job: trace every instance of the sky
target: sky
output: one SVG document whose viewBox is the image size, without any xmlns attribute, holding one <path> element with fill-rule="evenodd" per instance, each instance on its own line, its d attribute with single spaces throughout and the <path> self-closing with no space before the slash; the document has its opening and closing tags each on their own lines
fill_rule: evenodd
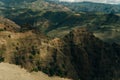
<svg viewBox="0 0 120 80">
<path fill-rule="evenodd" d="M 86 1 L 95 2 L 102 3 L 115 4 L 120 4 L 120 0 L 59 0 L 61 1 L 74 2 L 81 2 Z"/>
</svg>

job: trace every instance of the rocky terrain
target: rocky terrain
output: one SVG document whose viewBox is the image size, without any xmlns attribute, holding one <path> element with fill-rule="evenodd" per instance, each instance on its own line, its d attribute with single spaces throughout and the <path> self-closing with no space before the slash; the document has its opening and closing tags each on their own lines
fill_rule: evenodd
<svg viewBox="0 0 120 80">
<path fill-rule="evenodd" d="M 119 80 L 120 78 L 120 24 L 120 20 L 119 9 L 115 12 L 111 10 L 116 10 L 116 7 L 113 9 L 114 5 L 109 5 L 108 14 L 107 12 L 103 13 L 95 12 L 96 13 L 91 12 L 89 13 L 85 11 L 79 12 L 78 7 L 81 5 L 91 4 L 87 6 L 89 7 L 92 3 L 80 3 L 76 4 L 64 3 L 60 3 L 47 0 L 10 0 L 12 1 L 6 0 L 1 0 L 0 3 L 0 16 L 0 62 L 5 62 L 0 64 L 1 73 L 5 72 L 4 74 L 0 74 L 0 79 L 9 79 L 6 77 L 2 77 L 8 75 L 7 71 L 11 72 L 9 76 L 14 76 L 10 79 L 14 80 L 15 77 L 22 77 L 18 79 L 25 79 L 30 80 L 35 78 L 45 80 L 38 76 L 41 75 L 46 77 L 46 80 L 54 80 L 62 79 L 66 78 L 76 80 Z M 98 4 L 103 8 L 100 10 L 104 10 L 104 5 L 106 9 L 105 4 Z M 14 66 L 17 65 L 27 70 L 22 70 L 18 67 Z M 95 4 L 92 7 L 94 8 L 100 7 Z M 73 11 L 72 7 L 77 9 L 78 11 Z M 15 72 L 17 74 L 21 74 L 21 76 L 15 75 L 14 77 Z M 13 71 L 13 68 L 18 69 Z M 44 75 L 45 72 L 48 76 Z M 76 5 L 77 7 L 73 6 Z M 9 65 L 14 64 L 16 65 Z M 53 77 L 58 76 L 60 77 Z"/>
<path fill-rule="evenodd" d="M 41 71 L 49 75 L 50 76 L 57 76 L 74 79 L 75 80 L 80 80 L 78 79 L 85 80 L 96 80 L 100 79 L 105 80 L 110 80 L 114 79 L 115 80 L 119 80 L 120 78 L 119 73 L 120 75 L 120 68 L 119 70 L 120 64 L 120 45 L 116 44 L 117 43 L 111 44 L 109 44 L 95 37 L 92 32 L 90 32 L 85 28 L 78 28 L 73 30 L 62 38 L 51 38 L 47 37 L 41 33 L 34 29 L 23 31 L 21 31 L 21 27 L 15 26 L 16 24 L 11 21 L 10 22 L 7 18 L 6 24 L 7 22 L 14 28 L 10 28 L 3 24 L 5 22 L 1 23 L 1 28 L 3 27 L 7 28 L 5 30 L 1 30 L 0 33 L 0 61 L 2 62 L 6 62 L 18 65 L 26 69 L 30 72 L 36 71 Z M 20 29 L 18 30 L 15 29 Z"/>
</svg>

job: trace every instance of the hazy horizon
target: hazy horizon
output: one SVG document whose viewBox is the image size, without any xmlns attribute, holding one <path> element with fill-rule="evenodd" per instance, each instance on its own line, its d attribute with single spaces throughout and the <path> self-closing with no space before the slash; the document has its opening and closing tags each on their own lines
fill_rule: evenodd
<svg viewBox="0 0 120 80">
<path fill-rule="evenodd" d="M 82 2 L 86 1 L 93 2 L 101 3 L 114 4 L 120 4 L 120 0 L 59 0 L 59 1 L 72 2 Z"/>
</svg>

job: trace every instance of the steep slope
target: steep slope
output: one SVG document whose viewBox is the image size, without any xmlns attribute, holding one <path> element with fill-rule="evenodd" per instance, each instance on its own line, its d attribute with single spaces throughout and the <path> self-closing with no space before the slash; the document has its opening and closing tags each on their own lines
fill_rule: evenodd
<svg viewBox="0 0 120 80">
<path fill-rule="evenodd" d="M 37 80 L 35 79 L 40 80 L 42 79 L 43 80 L 68 80 L 70 79 L 66 79 L 57 77 L 50 77 L 45 74 L 41 72 L 36 72 L 30 73 L 28 72 L 24 69 L 12 64 L 4 63 L 0 63 L 0 79 L 3 80 L 9 80 L 7 79 L 12 80 L 17 80 L 15 79 L 19 80 L 23 79 L 21 80 Z"/>
<path fill-rule="evenodd" d="M 60 58 L 57 59 L 60 61 L 56 62 L 56 50 L 57 50 L 53 44 L 52 46 L 52 43 L 54 40 L 51 41 L 51 40 L 43 35 L 37 33 L 31 30 L 31 31 L 18 32 L 14 32 L 7 30 L 9 31 L 0 31 L 0 61 L 3 62 L 1 61 L 12 63 L 19 65 L 20 65 L 25 68 L 29 71 L 42 71 L 50 76 L 57 75 L 63 77 L 67 77 L 67 71 L 66 73 L 65 68 L 60 67 L 62 66 L 66 66 L 64 64 L 65 59 L 63 54 L 59 54 Z M 69 71 L 72 67 L 72 65 L 70 63 L 69 58 L 66 62 L 66 63 L 70 64 L 68 67 Z M 76 75 L 74 69 L 74 75 L 70 74 L 69 75 L 70 78 L 75 76 Z M 57 64 L 62 63 L 59 65 Z M 64 60 L 64 61 L 62 60 L 63 58 Z M 72 71 L 71 72 L 72 74 Z"/>
<path fill-rule="evenodd" d="M 63 77 L 71 78 L 75 80 L 80 80 L 78 79 L 85 80 L 96 80 L 100 79 L 105 80 L 116 79 L 116 80 L 120 78 L 119 76 L 120 68 L 119 70 L 120 64 L 119 65 L 120 59 L 120 46 L 116 44 L 111 44 L 105 43 L 97 38 L 91 33 L 87 30 L 83 28 L 81 29 L 76 29 L 72 31 L 67 35 L 61 39 L 60 38 L 50 39 L 47 37 L 39 33 L 32 30 L 21 32 L 4 31 L 0 31 L 0 61 L 3 62 L 7 62 L 19 65 L 24 68 L 31 72 L 32 71 L 41 71 L 49 75 L 49 76 L 53 76 L 55 75 Z"/>
<path fill-rule="evenodd" d="M 16 24 L 14 24 L 16 23 L 8 19 L 1 17 L 0 18 L 0 31 L 14 31 L 15 32 L 20 30 L 20 26 Z"/>
<path fill-rule="evenodd" d="M 118 46 L 116 50 L 113 46 L 117 44 L 110 45 L 106 43 L 103 42 L 97 38 L 96 38 L 91 34 L 93 33 L 89 33 L 84 29 L 75 29 L 77 30 L 73 30 L 69 35 L 65 37 L 65 41 L 68 42 L 69 45 L 72 45 L 67 47 L 70 47 L 70 52 L 71 50 L 70 54 L 72 55 L 72 59 L 73 63 L 75 66 L 76 71 L 78 71 L 78 73 L 80 76 L 82 80 L 88 80 L 86 79 L 91 80 L 89 79 L 93 80 L 97 80 L 100 79 L 104 80 L 117 79 L 115 80 L 119 79 L 119 70 L 120 72 L 119 68 L 120 64 L 119 65 L 120 57 L 119 59 L 120 53 L 120 52 L 118 48 Z M 115 74 L 118 73 L 117 75 Z M 114 73 L 115 72 L 117 73 Z"/>
<path fill-rule="evenodd" d="M 108 44 L 110 43 L 106 43 L 95 37 L 96 36 L 102 39 L 106 38 L 105 39 L 105 41 L 115 42 L 119 43 L 119 31 L 120 18 L 119 16 L 112 13 L 108 14 L 97 14 L 85 13 L 75 14 L 65 7 L 60 5 L 58 5 L 55 3 L 49 3 L 45 1 L 41 0 L 37 0 L 37 1 L 30 3 L 20 3 L 26 5 L 21 7 L 20 8 L 13 5 L 12 7 L 8 6 L 4 8 L 2 8 L 4 14 L 6 14 L 4 16 L 8 17 L 13 20 L 17 23 L 23 26 L 19 27 L 18 25 L 11 21 L 7 19 L 1 18 L 0 29 L 0 62 L 7 62 L 15 64 L 25 68 L 26 69 L 30 72 L 35 71 L 41 71 L 51 76 L 58 75 L 56 76 L 71 78 L 75 80 L 80 80 L 78 79 L 85 80 L 118 80 L 120 79 L 119 74 L 120 76 L 120 45 L 119 45 L 115 43 Z M 43 32 L 54 38 L 51 38 L 47 37 L 41 33 L 39 32 Z M 84 27 L 85 25 L 88 30 L 83 28 L 81 29 L 75 29 L 73 28 Z M 55 38 L 56 36 L 59 37 L 63 36 L 61 37 L 63 38 Z M 90 32 L 88 31 L 93 31 L 94 35 Z M 113 34 L 112 36 L 109 34 Z M 41 4 L 38 6 L 36 5 Z"/>
</svg>

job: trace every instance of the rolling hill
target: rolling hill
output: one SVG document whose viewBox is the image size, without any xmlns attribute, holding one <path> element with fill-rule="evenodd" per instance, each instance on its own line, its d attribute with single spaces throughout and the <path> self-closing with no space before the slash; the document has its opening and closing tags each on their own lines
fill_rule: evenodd
<svg viewBox="0 0 120 80">
<path fill-rule="evenodd" d="M 14 21 L 21 26 L 21 27 L 23 31 L 26 30 L 33 29 L 33 28 L 41 32 L 42 32 L 48 36 L 53 37 L 62 37 L 70 32 L 72 29 L 83 26 L 88 28 L 90 31 L 94 32 L 95 36 L 105 41 L 114 43 L 112 42 L 120 43 L 119 26 L 120 22 L 120 18 L 118 14 L 114 14 L 115 11 L 119 11 L 118 5 L 103 4 L 95 3 L 84 2 L 82 3 L 63 3 L 55 2 L 47 0 L 48 1 L 40 0 L 30 2 L 24 1 L 25 2 L 20 4 L 24 5 L 20 7 L 20 6 L 13 5 L 13 7 L 9 6 L 10 7 L 4 7 L 2 10 L 1 15 Z M 80 6 L 84 6 L 90 8 L 85 10 L 91 10 L 89 9 L 95 10 L 95 11 L 80 11 L 80 13 L 75 13 L 74 11 L 71 11 L 77 8 L 80 9 L 79 7 Z M 92 9 L 92 6 L 96 7 L 96 9 Z M 96 10 L 99 10 L 100 12 L 101 13 L 97 12 Z M 71 10 L 71 8 L 69 7 L 72 7 L 73 9 Z M 103 11 L 108 11 L 108 13 L 106 12 Z M 109 10 L 106 10 L 107 8 Z M 99 6 L 99 9 L 97 9 L 98 8 Z M 83 9 L 85 8 L 80 8 Z M 105 7 L 106 9 L 104 9 Z M 5 2 L 4 3 L 5 5 Z M 90 7 L 91 5 L 91 8 Z M 105 14 L 106 13 L 108 14 Z M 26 27 L 27 26 L 29 27 Z M 79 10 L 78 11 L 79 12 Z"/>
<path fill-rule="evenodd" d="M 108 13 L 106 14 L 113 13 L 120 13 L 120 5 L 118 4 L 107 4 L 101 3 L 87 2 L 72 2 L 74 3 L 65 2 L 57 3 L 59 2 L 56 3 L 61 4 L 67 7 L 76 12 L 85 12 L 98 13 Z"/>
</svg>

